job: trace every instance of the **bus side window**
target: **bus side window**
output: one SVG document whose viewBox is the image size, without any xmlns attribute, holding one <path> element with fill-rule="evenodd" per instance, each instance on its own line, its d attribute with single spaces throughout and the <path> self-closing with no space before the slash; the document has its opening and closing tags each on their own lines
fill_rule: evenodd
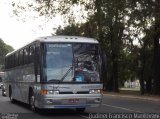
<svg viewBox="0 0 160 119">
<path fill-rule="evenodd" d="M 22 66 L 23 64 L 23 50 L 20 50 L 19 55 L 20 53 L 19 58 L 19 65 Z"/>
<path fill-rule="evenodd" d="M 7 58 L 8 66 L 8 70 L 10 67 L 10 56 L 8 56 Z"/>
<path fill-rule="evenodd" d="M 40 74 L 40 58 L 41 60 L 40 55 L 40 46 L 38 45 L 36 49 L 36 53 L 37 53 L 36 57 L 37 65 L 38 72 L 37 72 L 39 76 Z"/>
<path fill-rule="evenodd" d="M 12 59 L 12 62 L 11 67 L 13 68 L 15 64 L 15 55 L 13 55 L 15 54 L 11 55 Z"/>
<path fill-rule="evenodd" d="M 34 61 L 35 57 L 35 45 L 31 45 L 33 46 L 30 46 L 29 59 L 30 64 L 31 63 L 34 63 L 35 59 Z"/>
<path fill-rule="evenodd" d="M 15 66 L 18 66 L 19 64 L 19 56 L 18 51 L 15 55 Z"/>
<path fill-rule="evenodd" d="M 35 47 L 34 57 L 35 71 L 36 81 L 39 82 L 40 82 L 40 47 L 37 43 Z"/>
<path fill-rule="evenodd" d="M 18 66 L 20 66 L 20 51 L 18 51 Z"/>
<path fill-rule="evenodd" d="M 26 47 L 24 50 L 24 64 L 27 64 L 28 62 L 28 51 Z"/>
<path fill-rule="evenodd" d="M 8 58 L 6 56 L 5 59 L 5 69 L 8 69 L 8 60 L 7 62 Z"/>
</svg>

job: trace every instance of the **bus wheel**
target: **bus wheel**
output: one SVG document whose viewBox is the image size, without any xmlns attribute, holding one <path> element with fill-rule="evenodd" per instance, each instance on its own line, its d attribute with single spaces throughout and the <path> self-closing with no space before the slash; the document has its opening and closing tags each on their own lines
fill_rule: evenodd
<svg viewBox="0 0 160 119">
<path fill-rule="evenodd" d="M 29 98 L 29 104 L 32 111 L 37 112 L 38 112 L 38 108 L 35 107 L 35 97 L 33 93 Z"/>
<path fill-rule="evenodd" d="M 28 98 L 31 99 L 29 101 L 31 109 L 31 110 L 35 111 L 35 99 L 34 95 L 32 95 Z"/>
<path fill-rule="evenodd" d="M 76 111 L 80 112 L 84 112 L 85 110 L 85 108 L 76 108 Z"/>
</svg>

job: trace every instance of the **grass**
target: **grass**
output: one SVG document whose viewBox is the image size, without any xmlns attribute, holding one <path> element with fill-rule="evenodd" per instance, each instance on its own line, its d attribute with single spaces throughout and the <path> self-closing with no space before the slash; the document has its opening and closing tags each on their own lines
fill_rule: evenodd
<svg viewBox="0 0 160 119">
<path fill-rule="evenodd" d="M 121 94 L 134 95 L 140 95 L 140 91 L 138 90 L 120 90 L 119 94 L 120 93 Z"/>
<path fill-rule="evenodd" d="M 109 93 L 107 94 L 111 93 L 118 94 L 131 95 L 138 95 L 136 96 L 141 95 L 141 93 L 139 89 L 131 88 L 121 88 L 120 87 L 119 92 L 112 92 L 104 91 L 104 93 Z"/>
<path fill-rule="evenodd" d="M 128 89 L 129 90 L 125 89 L 119 89 L 119 92 L 115 93 L 116 92 L 109 92 L 105 91 L 104 93 L 108 94 L 106 93 L 111 94 L 124 95 L 128 95 L 139 96 L 150 97 L 155 98 L 153 97 L 158 98 L 160 99 L 160 96 L 158 95 L 148 94 L 146 93 L 143 95 L 142 96 L 140 90 L 138 90 L 132 89 L 134 90 Z"/>
</svg>

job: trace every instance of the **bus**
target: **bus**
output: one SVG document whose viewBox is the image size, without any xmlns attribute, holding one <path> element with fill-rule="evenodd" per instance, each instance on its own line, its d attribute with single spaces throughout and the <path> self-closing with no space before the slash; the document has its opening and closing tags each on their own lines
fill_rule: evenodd
<svg viewBox="0 0 160 119">
<path fill-rule="evenodd" d="M 96 107 L 101 105 L 103 93 L 102 91 L 103 87 L 103 83 L 101 79 L 101 65 L 102 63 L 100 55 L 100 47 L 98 41 L 92 38 L 81 37 L 75 36 L 48 36 L 44 37 L 40 37 L 29 43 L 23 47 L 10 53 L 6 55 L 5 60 L 5 71 L 6 89 L 6 93 L 12 103 L 16 100 L 26 103 L 30 105 L 31 109 L 35 111 L 43 109 L 66 108 L 73 108 L 79 111 L 84 112 L 86 108 L 91 107 Z"/>
</svg>

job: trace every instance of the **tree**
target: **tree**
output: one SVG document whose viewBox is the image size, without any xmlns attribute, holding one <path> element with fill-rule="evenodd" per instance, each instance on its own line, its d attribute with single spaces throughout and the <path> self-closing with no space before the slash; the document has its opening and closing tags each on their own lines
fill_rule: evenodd
<svg viewBox="0 0 160 119">
<path fill-rule="evenodd" d="M 6 54 L 14 50 L 13 49 L 11 46 L 10 46 L 4 43 L 2 39 L 0 39 L 0 69 L 1 71 L 4 67 L 4 59 Z"/>
<path fill-rule="evenodd" d="M 154 84 L 153 93 L 155 94 L 159 94 L 160 96 L 160 72 L 159 74 L 160 68 L 160 12 L 159 14 L 160 8 L 160 2 L 159 0 L 155 0 L 154 14 L 155 20 L 154 29 L 154 33 L 155 33 L 153 37 L 154 37 L 154 61 L 153 59 L 154 63 L 154 73 L 153 75 L 154 79 L 153 86 Z"/>
<path fill-rule="evenodd" d="M 146 36 L 142 39 L 141 39 L 140 43 L 141 41 L 141 47 L 139 52 L 140 54 L 139 58 L 140 64 L 141 65 L 140 68 L 140 74 L 139 72 L 140 76 L 139 74 L 141 81 L 140 79 L 141 87 L 141 94 L 147 93 L 151 93 L 152 85 L 152 81 L 153 83 L 152 79 L 153 75 L 152 77 L 153 70 L 152 72 L 153 66 L 152 62 L 153 60 L 153 39 L 151 33 L 152 35 L 152 31 L 150 30 L 146 30 L 145 33 L 146 31 Z M 147 83 L 144 83 L 145 82 Z"/>
<path fill-rule="evenodd" d="M 152 86 L 152 93 L 155 94 L 160 94 L 160 72 L 159 74 L 160 66 L 160 43 L 159 45 L 160 32 L 159 27 L 160 29 L 160 12 L 159 14 L 160 6 L 160 1 L 158 0 L 138 0 L 133 2 L 139 6 L 137 10 L 134 11 L 134 14 L 138 16 L 136 17 L 135 15 L 133 20 L 139 21 L 138 22 L 137 26 L 143 30 L 140 30 L 145 32 L 147 30 L 151 32 L 149 33 L 148 31 L 145 39 L 149 39 L 153 41 L 153 50 L 149 50 L 153 52 L 152 67 L 153 71 L 150 72 L 151 75 L 154 81 L 150 80 L 148 81 L 152 84 L 147 84 L 151 86 Z M 146 48 L 146 42 L 142 41 L 144 40 L 140 40 L 138 41 L 142 42 L 143 55 L 145 58 L 146 53 L 143 52 L 149 48 Z M 146 64 L 146 59 L 143 58 L 143 64 Z M 144 79 L 141 78 L 142 81 L 141 82 L 143 88 Z M 142 73 L 144 72 L 143 70 Z M 144 75 L 143 73 L 142 75 Z M 153 85 L 152 83 L 153 82 Z"/>
</svg>

